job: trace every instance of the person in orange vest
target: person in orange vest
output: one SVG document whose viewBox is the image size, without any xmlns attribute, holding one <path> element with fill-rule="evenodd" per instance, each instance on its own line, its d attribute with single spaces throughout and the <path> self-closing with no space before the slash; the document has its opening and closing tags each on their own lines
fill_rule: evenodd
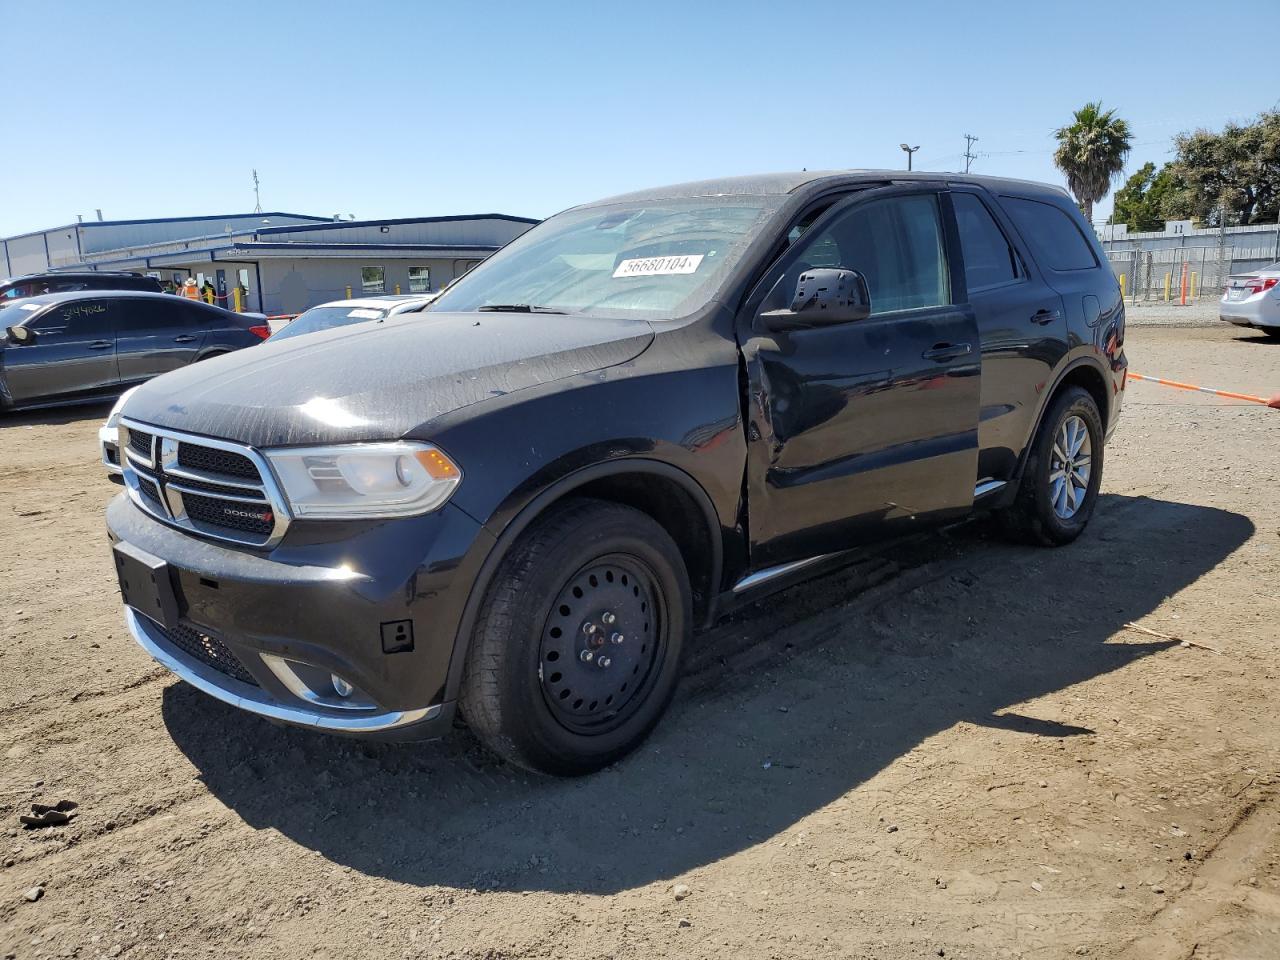
<svg viewBox="0 0 1280 960">
<path fill-rule="evenodd" d="M 189 277 L 184 283 L 179 294 L 187 299 L 196 300 L 200 299 L 199 291 L 195 279 Z"/>
</svg>

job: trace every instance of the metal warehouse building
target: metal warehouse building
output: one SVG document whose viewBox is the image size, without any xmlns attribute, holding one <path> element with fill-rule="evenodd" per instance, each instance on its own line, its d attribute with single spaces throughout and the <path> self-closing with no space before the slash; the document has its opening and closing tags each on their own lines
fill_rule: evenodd
<svg viewBox="0 0 1280 960">
<path fill-rule="evenodd" d="M 238 300 L 246 310 L 275 314 L 298 313 L 315 304 L 348 296 L 436 291 L 539 221 L 501 214 L 490 214 L 361 221 L 347 221 L 276 212 L 165 219 L 83 222 L 0 240 L 0 268 L 6 276 L 62 270 L 138 271 L 176 285 L 194 277 L 202 288 L 206 280 L 214 286 L 218 304 L 233 308 Z"/>
</svg>

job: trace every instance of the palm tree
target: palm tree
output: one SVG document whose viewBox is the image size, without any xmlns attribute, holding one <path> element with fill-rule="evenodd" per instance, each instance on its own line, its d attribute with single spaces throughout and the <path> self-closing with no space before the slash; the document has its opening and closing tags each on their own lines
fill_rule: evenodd
<svg viewBox="0 0 1280 960">
<path fill-rule="evenodd" d="M 1091 102 L 1074 112 L 1074 122 L 1055 131 L 1059 145 L 1054 155 L 1054 162 L 1063 173 L 1087 220 L 1091 222 L 1093 205 L 1105 196 L 1122 171 L 1131 146 L 1131 134 L 1126 120 L 1115 117 L 1115 110 L 1103 111 L 1101 102 Z"/>
</svg>

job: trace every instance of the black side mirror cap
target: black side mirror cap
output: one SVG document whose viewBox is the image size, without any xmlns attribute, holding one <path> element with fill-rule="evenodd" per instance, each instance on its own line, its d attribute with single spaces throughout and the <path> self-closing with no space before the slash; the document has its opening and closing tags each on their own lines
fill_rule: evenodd
<svg viewBox="0 0 1280 960">
<path fill-rule="evenodd" d="M 803 272 L 797 280 L 795 291 L 789 308 L 767 312 L 761 315 L 766 324 L 772 329 L 793 329 L 838 324 L 866 319 L 871 314 L 871 299 L 865 278 L 859 271 L 843 268 L 813 268 Z"/>
</svg>

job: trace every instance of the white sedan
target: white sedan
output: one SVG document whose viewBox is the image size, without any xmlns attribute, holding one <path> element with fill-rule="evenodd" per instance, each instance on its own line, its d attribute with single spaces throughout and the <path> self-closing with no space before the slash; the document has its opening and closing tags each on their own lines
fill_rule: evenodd
<svg viewBox="0 0 1280 960">
<path fill-rule="evenodd" d="M 435 299 L 437 294 L 388 295 L 333 301 L 315 306 L 280 326 L 272 326 L 271 340 L 283 339 L 330 328 L 372 320 L 380 320 L 392 316 L 421 311 Z"/>
<path fill-rule="evenodd" d="M 1236 325 L 1257 328 L 1272 337 L 1280 337 L 1280 262 L 1276 262 L 1248 274 L 1230 276 L 1220 304 L 1220 319 Z"/>
</svg>

